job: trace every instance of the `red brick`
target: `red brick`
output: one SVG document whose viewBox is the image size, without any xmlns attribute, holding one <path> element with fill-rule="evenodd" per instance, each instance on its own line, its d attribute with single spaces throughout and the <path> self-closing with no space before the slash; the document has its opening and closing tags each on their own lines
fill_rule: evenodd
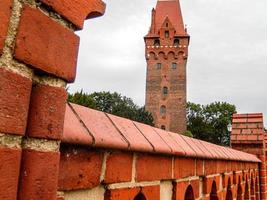
<svg viewBox="0 0 267 200">
<path fill-rule="evenodd" d="M 160 200 L 160 186 L 146 186 L 148 187 L 138 188 L 131 188 L 117 189 L 111 190 L 106 192 L 105 196 L 105 200 L 133 200 L 140 192 L 144 195 L 147 200 Z"/>
<path fill-rule="evenodd" d="M 62 138 L 63 131 L 65 111 L 67 94 L 64 88 L 58 88 L 45 85 L 35 85 L 32 90 L 31 101 L 31 105 L 29 113 L 28 125 L 27 130 L 27 135 L 33 137 L 41 138 L 58 139 Z"/>
<path fill-rule="evenodd" d="M 203 185 L 203 192 L 204 194 L 208 194 L 211 193 L 212 189 L 212 185 L 215 180 L 217 190 L 219 190 L 220 184 L 220 178 L 222 177 L 218 176 L 214 176 L 216 177 L 205 178 L 207 177 L 204 178 Z"/>
<path fill-rule="evenodd" d="M 12 200 L 17 198 L 17 191 L 19 175 L 20 167 L 21 154 L 21 150 L 17 149 L 13 149 L 2 147 L 0 147 L 0 199 L 7 200 Z"/>
<path fill-rule="evenodd" d="M 177 179 L 192 176 L 194 176 L 196 172 L 196 168 L 195 161 L 194 159 L 182 158 L 175 158 L 174 167 L 174 178 Z"/>
<path fill-rule="evenodd" d="M 82 29 L 85 19 L 90 18 L 97 17 L 103 15 L 105 11 L 105 4 L 100 0 L 90 0 L 92 1 L 84 0 L 64 0 L 66 1 L 58 0 L 42 0 L 40 1 L 50 6 L 54 9 L 54 10 L 77 26 L 78 28 Z"/>
<path fill-rule="evenodd" d="M 12 0 L 1 0 L 0 3 L 0 17 L 1 21 L 0 26 L 0 56 L 2 53 L 2 49 L 3 51 L 4 44 L 7 34 L 9 23 L 10 18 L 12 9 Z"/>
<path fill-rule="evenodd" d="M 215 160 L 205 160 L 204 164 L 205 174 L 205 175 L 209 175 L 216 174 L 217 172 L 217 161 Z"/>
<path fill-rule="evenodd" d="M 172 177 L 172 160 L 170 157 L 152 156 L 145 155 L 141 155 L 137 157 L 136 170 L 136 177 L 137 181 L 149 181 L 162 180 L 171 179 Z"/>
<path fill-rule="evenodd" d="M 59 185 L 58 183 L 59 190 L 66 190 L 87 189 L 92 188 L 100 184 L 100 179 L 103 157 L 103 153 L 97 152 L 93 152 L 89 150 L 81 148 L 68 147 L 61 150 L 60 168 L 59 179 Z"/>
<path fill-rule="evenodd" d="M 41 152 L 33 150 L 26 150 L 26 148 L 23 152 L 21 171 L 19 195 L 19 200 L 40 199 L 46 200 L 51 199 L 56 199 L 57 193 L 57 184 L 58 178 L 59 160 L 60 156 L 58 152 Z"/>
<path fill-rule="evenodd" d="M 204 170 L 203 172 L 204 167 L 203 169 L 204 165 L 204 160 L 197 159 L 196 162 L 196 175 L 199 176 L 203 176 L 204 174 Z"/>
<path fill-rule="evenodd" d="M 115 183 L 126 182 L 131 181 L 132 175 L 132 169 L 133 155 L 129 153 L 123 153 L 117 152 L 119 153 L 111 153 L 108 157 L 106 163 L 105 182 L 106 183 Z"/>
<path fill-rule="evenodd" d="M 0 67 L 0 97 L 0 132 L 5 133 L 20 135 L 24 135 L 25 133 L 28 110 L 30 100 L 31 88 L 32 83 L 29 79 L 21 76 L 12 72 L 6 70 Z"/>
<path fill-rule="evenodd" d="M 15 51 L 15 57 L 19 60 L 25 63 L 31 65 L 35 69 L 51 74 L 64 79 L 69 82 L 73 82 L 75 78 L 76 72 L 77 57 L 78 53 L 79 43 L 79 37 L 69 30 L 58 23 L 51 19 L 40 11 L 26 6 L 23 10 L 17 36 Z"/>
</svg>

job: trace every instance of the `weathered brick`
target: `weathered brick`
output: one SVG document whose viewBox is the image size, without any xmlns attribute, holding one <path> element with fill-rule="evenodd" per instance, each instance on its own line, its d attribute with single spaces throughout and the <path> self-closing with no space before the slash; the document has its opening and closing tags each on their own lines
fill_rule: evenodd
<svg viewBox="0 0 267 200">
<path fill-rule="evenodd" d="M 27 135 L 32 137 L 54 139 L 59 139 L 62 137 L 63 131 L 65 111 L 66 103 L 67 93 L 64 88 L 60 88 L 43 85 L 38 84 L 33 87 L 32 91 L 31 100 L 28 123 L 27 131 Z"/>
<path fill-rule="evenodd" d="M 31 87 L 32 83 L 30 79 L 24 77 L 0 67 L 0 98 L 0 133 L 6 133 L 20 135 L 24 135 L 25 133 L 28 110 L 30 99 Z"/>
<path fill-rule="evenodd" d="M 104 14 L 105 10 L 105 3 L 104 3 L 100 0 L 89 0 L 91 1 L 85 0 L 63 0 L 65 1 L 59 0 L 42 0 L 40 1 L 46 4 L 46 5 L 51 6 L 54 10 L 77 26 L 78 28 L 82 29 L 85 19 L 90 18 L 101 16 Z"/>
<path fill-rule="evenodd" d="M 106 163 L 105 182 L 106 183 L 117 183 L 131 181 L 132 175 L 132 169 L 133 155 L 130 153 L 123 153 L 117 152 L 119 153 L 113 153 L 108 156 Z"/>
<path fill-rule="evenodd" d="M 177 179 L 192 176 L 194 176 L 196 172 L 196 164 L 194 159 L 182 158 L 175 158 L 174 165 L 174 178 Z"/>
<path fill-rule="evenodd" d="M 194 196 L 193 197 L 193 199 L 197 199 L 199 196 L 199 180 L 194 180 L 196 181 L 190 181 L 192 182 L 186 181 L 182 182 L 174 183 L 174 193 L 173 198 L 174 200 L 187 199 L 191 199 L 190 197 Z M 189 189 L 190 186 L 192 188 L 191 192 L 193 193 L 188 192 L 190 193 L 186 194 L 186 190 Z M 189 196 L 186 196 L 187 195 Z"/>
<path fill-rule="evenodd" d="M 12 0 L 1 0 L 0 3 L 0 17 L 1 21 L 0 26 L 0 56 L 2 53 L 2 49 L 3 51 L 4 44 L 7 34 L 9 23 L 10 18 L 11 14 L 12 6 Z"/>
<path fill-rule="evenodd" d="M 13 200 L 17 198 L 17 191 L 19 174 L 20 166 L 21 154 L 21 150 L 17 149 L 13 149 L 2 147 L 0 147 L 0 199 L 7 200 Z"/>
<path fill-rule="evenodd" d="M 39 199 L 47 200 L 50 199 L 56 199 L 57 193 L 58 170 L 60 156 L 58 152 L 39 152 L 39 151 L 24 149 L 23 154 L 21 166 L 21 176 L 20 181 L 19 198 L 20 200 Z"/>
<path fill-rule="evenodd" d="M 172 177 L 172 158 L 168 157 L 154 156 L 145 155 L 141 155 L 137 157 L 136 166 L 136 180 L 139 181 L 149 181 L 162 180 L 171 179 Z"/>
<path fill-rule="evenodd" d="M 63 147 L 61 150 L 60 169 L 59 178 L 59 182 L 58 186 L 60 190 L 66 190 L 87 189 L 92 188 L 100 184 L 100 179 L 103 157 L 103 153 L 93 152 L 89 150 L 81 148 L 67 147 Z"/>
<path fill-rule="evenodd" d="M 108 191 L 105 194 L 105 200 L 133 200 L 138 194 L 142 193 L 143 197 L 148 200 L 160 200 L 160 186 L 149 186 L 140 188 L 139 187 L 135 188 L 130 188 L 116 189 Z"/>
<path fill-rule="evenodd" d="M 51 74 L 64 79 L 69 82 L 73 82 L 75 78 L 76 72 L 77 57 L 78 53 L 79 43 L 79 37 L 69 30 L 47 16 L 37 9 L 32 8 L 25 6 L 22 13 L 21 20 L 18 30 L 18 33 L 16 41 L 15 53 L 15 57 L 19 60 L 27 64 L 31 65 L 34 69 Z"/>
</svg>

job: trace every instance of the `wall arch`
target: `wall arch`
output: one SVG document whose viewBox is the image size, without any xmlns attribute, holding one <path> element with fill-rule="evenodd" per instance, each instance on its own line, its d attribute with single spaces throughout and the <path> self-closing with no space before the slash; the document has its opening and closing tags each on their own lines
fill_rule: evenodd
<svg viewBox="0 0 267 200">
<path fill-rule="evenodd" d="M 133 200 L 147 200 L 145 196 L 143 195 L 145 194 L 140 193 L 138 194 L 137 195 Z"/>
<path fill-rule="evenodd" d="M 194 199 L 194 194 L 193 189 L 191 185 L 189 185 L 186 190 L 184 197 L 184 200 L 194 200 L 195 198 Z"/>
<path fill-rule="evenodd" d="M 231 178 L 229 178 L 228 181 L 227 187 L 226 200 L 233 200 L 233 196 L 231 188 L 232 184 L 231 182 Z"/>
<path fill-rule="evenodd" d="M 214 182 L 213 180 L 212 187 L 210 194 L 210 200 L 219 200 L 217 193 L 217 188 L 215 180 Z"/>
<path fill-rule="evenodd" d="M 168 56 L 167 54 L 168 59 L 170 59 L 174 60 L 175 58 L 175 53 L 172 51 L 168 52 Z"/>
<path fill-rule="evenodd" d="M 156 60 L 156 54 L 153 52 L 149 52 L 148 57 L 148 59 L 152 60 Z"/>
<path fill-rule="evenodd" d="M 161 59 L 166 59 L 166 57 L 165 53 L 161 51 L 160 53 L 159 51 L 158 57 Z"/>
</svg>

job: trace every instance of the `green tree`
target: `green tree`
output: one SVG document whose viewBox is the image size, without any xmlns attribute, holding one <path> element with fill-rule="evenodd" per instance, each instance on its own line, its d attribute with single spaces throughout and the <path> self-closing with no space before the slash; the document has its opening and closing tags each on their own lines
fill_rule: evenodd
<svg viewBox="0 0 267 200">
<path fill-rule="evenodd" d="M 150 125 L 154 126 L 153 118 L 151 114 L 152 113 L 147 112 L 144 107 L 140 107 L 133 102 L 133 100 L 115 92 L 116 93 L 104 92 L 95 92 L 91 94 L 84 93 L 82 90 L 79 92 L 77 92 L 73 94 L 69 94 L 68 99 L 68 101 L 74 103 L 105 112 L 136 121 Z"/>
<path fill-rule="evenodd" d="M 231 118 L 234 113 L 236 113 L 236 108 L 235 106 L 225 102 L 216 102 L 206 105 L 202 105 L 189 102 L 187 105 L 187 128 L 193 135 L 193 137 L 199 139 L 214 143 L 216 144 L 228 146 L 230 143 L 230 133 L 228 129 L 228 125 L 231 124 Z"/>
</svg>

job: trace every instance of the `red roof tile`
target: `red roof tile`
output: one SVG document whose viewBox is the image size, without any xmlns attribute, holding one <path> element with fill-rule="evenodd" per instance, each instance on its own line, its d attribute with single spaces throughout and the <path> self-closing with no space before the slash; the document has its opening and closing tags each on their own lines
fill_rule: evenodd
<svg viewBox="0 0 267 200">
<path fill-rule="evenodd" d="M 107 148 L 132 151 L 153 153 L 191 157 L 210 159 L 235 160 L 239 161 L 260 162 L 260 161 L 256 156 L 224 147 L 219 146 L 209 143 L 159 129 L 123 118 L 73 104 L 68 104 L 66 108 L 66 112 L 63 137 L 63 142 L 65 143 L 86 145 L 98 148 Z"/>
</svg>

